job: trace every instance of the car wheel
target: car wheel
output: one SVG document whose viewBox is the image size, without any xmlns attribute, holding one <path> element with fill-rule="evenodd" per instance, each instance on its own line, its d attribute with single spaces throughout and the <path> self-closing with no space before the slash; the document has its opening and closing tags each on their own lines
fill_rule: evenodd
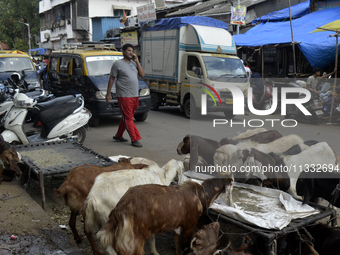
<svg viewBox="0 0 340 255">
<path fill-rule="evenodd" d="M 100 119 L 99 117 L 92 115 L 92 116 L 89 121 L 88 124 L 90 127 L 95 127 L 99 125 Z"/>
<path fill-rule="evenodd" d="M 235 118 L 235 116 L 232 111 L 224 111 L 224 114 L 227 119 L 232 119 L 234 116 Z"/>
<path fill-rule="evenodd" d="M 198 113 L 198 111 L 196 107 L 194 99 L 190 98 L 189 98 L 185 101 L 184 106 L 184 110 L 185 116 L 189 119 L 193 119 L 197 117 Z"/>
<path fill-rule="evenodd" d="M 139 122 L 142 122 L 146 120 L 148 115 L 148 112 L 143 112 L 145 113 L 138 113 L 134 115 L 135 120 Z"/>
<path fill-rule="evenodd" d="M 158 96 L 157 93 L 153 92 L 151 92 L 151 107 L 150 109 L 154 111 L 157 111 L 159 109 L 160 103 L 158 100 Z"/>
<path fill-rule="evenodd" d="M 77 136 L 77 142 L 81 144 L 85 141 L 86 136 L 86 132 L 85 127 L 82 127 L 73 132 L 73 135 L 76 136 Z"/>
</svg>

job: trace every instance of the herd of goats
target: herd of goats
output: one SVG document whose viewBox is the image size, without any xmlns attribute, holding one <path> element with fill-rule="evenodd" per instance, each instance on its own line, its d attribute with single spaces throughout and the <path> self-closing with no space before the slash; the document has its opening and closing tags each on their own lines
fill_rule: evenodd
<svg viewBox="0 0 340 255">
<path fill-rule="evenodd" d="M 66 204 L 71 210 L 69 224 L 76 242 L 83 241 L 76 228 L 77 215 L 83 216 L 85 234 L 88 239 L 94 254 L 106 254 L 137 255 L 144 254 L 144 244 L 149 238 L 150 254 L 157 255 L 155 234 L 173 231 L 177 254 L 222 255 L 248 255 L 255 254 L 252 245 L 245 243 L 240 247 L 234 247 L 232 243 L 222 242 L 219 222 L 199 224 L 201 217 L 220 194 L 225 194 L 226 204 L 233 206 L 231 194 L 234 180 L 284 191 L 296 198 L 302 198 L 304 203 L 323 198 L 333 205 L 340 207 L 339 188 L 340 175 L 337 171 L 339 167 L 339 158 L 332 148 L 325 142 L 307 141 L 296 135 L 282 136 L 278 131 L 259 128 L 245 132 L 233 138 L 224 138 L 218 141 L 192 135 L 186 135 L 178 145 L 177 153 L 186 155 L 183 161 L 172 159 L 162 167 L 151 160 L 137 157 L 129 158 L 122 158 L 115 164 L 105 167 L 90 165 L 84 165 L 73 168 L 59 188 L 53 191 L 57 197 L 63 196 Z M 286 236 L 282 254 L 326 255 L 340 255 L 340 228 L 333 227 L 320 223 L 314 223 L 306 227 L 304 233 L 292 233 Z M 6 167 L 16 172 L 20 171 L 15 165 L 19 158 L 10 146 L 0 139 L 0 157 L 3 169 L 0 163 L 0 176 L 2 176 Z M 188 171 L 207 170 L 206 169 L 217 171 L 218 176 L 207 179 L 201 184 L 186 179 L 184 173 Z M 239 171 L 244 166 L 265 169 L 290 169 L 297 167 L 300 172 L 300 176 L 292 176 L 290 171 Z M 215 169 L 231 169 L 237 170 L 219 172 Z M 93 231 L 100 229 L 94 237 Z M 322 176 L 316 173 L 321 172 Z"/>
</svg>

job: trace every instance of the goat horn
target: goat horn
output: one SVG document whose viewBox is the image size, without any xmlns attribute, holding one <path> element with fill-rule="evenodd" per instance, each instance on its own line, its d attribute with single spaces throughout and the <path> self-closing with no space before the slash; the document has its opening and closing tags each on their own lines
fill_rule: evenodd
<svg viewBox="0 0 340 255">
<path fill-rule="evenodd" d="M 193 251 L 193 244 L 196 239 L 196 237 L 194 237 L 191 242 L 190 245 L 190 247 Z"/>
</svg>

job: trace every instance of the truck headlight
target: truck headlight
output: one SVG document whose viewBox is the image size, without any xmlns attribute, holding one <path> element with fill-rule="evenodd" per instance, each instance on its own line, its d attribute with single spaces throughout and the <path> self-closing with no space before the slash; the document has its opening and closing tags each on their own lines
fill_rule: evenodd
<svg viewBox="0 0 340 255">
<path fill-rule="evenodd" d="M 146 96 L 150 95 L 150 89 L 148 88 L 143 88 L 145 89 L 141 89 L 139 93 L 139 96 Z"/>
<path fill-rule="evenodd" d="M 95 95 L 96 97 L 96 99 L 100 99 L 105 100 L 106 98 L 106 96 L 107 92 L 105 91 L 97 91 Z"/>
</svg>

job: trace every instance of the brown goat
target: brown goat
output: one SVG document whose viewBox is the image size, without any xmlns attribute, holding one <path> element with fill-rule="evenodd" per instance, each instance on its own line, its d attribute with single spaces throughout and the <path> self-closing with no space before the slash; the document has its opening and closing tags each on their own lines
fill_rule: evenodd
<svg viewBox="0 0 340 255">
<path fill-rule="evenodd" d="M 313 237 L 315 241 L 314 240 L 314 245 L 315 249 L 319 254 L 324 255 L 339 255 L 340 253 L 340 228 L 338 227 L 328 227 L 326 224 L 320 223 L 319 224 L 312 226 L 306 228 Z"/>
<path fill-rule="evenodd" d="M 194 182 L 187 182 L 181 186 L 166 186 L 151 184 L 137 186 L 130 188 L 120 200 L 115 208 L 111 212 L 109 216 L 109 220 L 97 235 L 100 238 L 102 246 L 112 248 L 120 255 L 139 255 L 144 254 L 144 244 L 148 236 L 156 233 L 160 233 L 170 231 L 175 231 L 176 255 L 182 254 L 182 249 L 181 245 L 187 245 L 196 229 L 197 223 L 201 215 L 221 193 L 225 191 L 226 185 L 231 185 L 231 179 L 214 178 L 206 180 L 201 185 Z M 179 237 L 177 233 L 179 227 L 181 232 Z"/>
<path fill-rule="evenodd" d="M 216 250 L 217 246 L 218 236 L 219 238 L 220 224 L 217 222 L 212 222 L 212 223 L 205 225 L 199 230 L 195 233 L 190 245 L 192 252 L 187 255 L 213 255 Z"/>
<path fill-rule="evenodd" d="M 84 215 L 84 204 L 87 197 L 94 183 L 96 177 L 100 174 L 105 172 L 109 172 L 126 169 L 141 169 L 148 165 L 142 164 L 131 164 L 129 159 L 122 159 L 122 161 L 110 166 L 106 167 L 97 166 L 91 165 L 84 165 L 73 168 L 69 173 L 65 180 L 61 185 L 58 190 L 54 188 L 54 193 L 56 197 L 64 196 L 65 204 L 69 206 L 71 213 L 69 223 L 71 229 L 75 239 L 79 244 L 82 240 L 76 229 L 76 219 L 79 214 Z"/>
<path fill-rule="evenodd" d="M 3 164 L 0 164 L 0 183 L 3 181 L 12 181 L 14 175 L 20 175 L 21 171 L 17 163 L 19 159 L 17 152 L 11 147 L 10 146 L 7 150 L 3 151 L 2 152 L 0 156 L 0 160 Z"/>
<path fill-rule="evenodd" d="M 290 233 L 287 237 L 287 241 L 286 239 L 287 244 L 284 255 L 319 255 L 319 253 L 315 250 L 314 245 L 312 241 L 307 235 L 302 233 L 303 234 L 298 235 L 298 234 L 294 232 L 295 233 Z"/>
</svg>

